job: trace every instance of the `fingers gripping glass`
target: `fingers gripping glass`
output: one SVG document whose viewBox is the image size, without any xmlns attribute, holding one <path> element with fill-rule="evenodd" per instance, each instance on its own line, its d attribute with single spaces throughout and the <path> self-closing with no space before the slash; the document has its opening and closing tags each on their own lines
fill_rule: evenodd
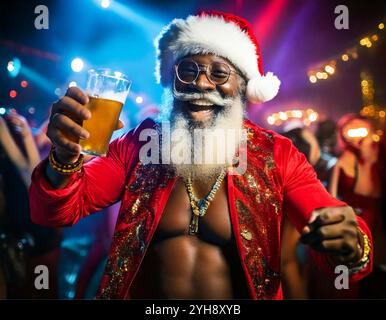
<svg viewBox="0 0 386 320">
<path fill-rule="evenodd" d="M 239 73 L 236 71 L 231 69 L 227 64 L 220 62 L 215 61 L 208 65 L 200 65 L 193 60 L 189 59 L 184 59 L 175 65 L 175 70 L 177 78 L 183 83 L 188 84 L 194 84 L 198 77 L 201 72 L 205 72 L 208 80 L 215 85 L 221 85 L 226 83 L 230 77 L 231 73 Z"/>
</svg>

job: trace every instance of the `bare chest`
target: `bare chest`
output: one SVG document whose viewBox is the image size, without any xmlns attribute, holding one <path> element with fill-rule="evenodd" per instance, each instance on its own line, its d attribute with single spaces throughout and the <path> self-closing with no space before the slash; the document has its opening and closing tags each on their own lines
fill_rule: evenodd
<svg viewBox="0 0 386 320">
<path fill-rule="evenodd" d="M 199 218 L 198 238 L 202 241 L 216 244 L 216 241 L 220 243 L 229 241 L 232 233 L 227 194 L 225 180 L 210 204 L 204 217 Z M 158 226 L 155 236 L 160 235 L 164 237 L 188 234 L 189 227 L 192 217 L 192 212 L 188 194 L 183 180 L 178 180 L 175 185 L 168 200 Z"/>
</svg>

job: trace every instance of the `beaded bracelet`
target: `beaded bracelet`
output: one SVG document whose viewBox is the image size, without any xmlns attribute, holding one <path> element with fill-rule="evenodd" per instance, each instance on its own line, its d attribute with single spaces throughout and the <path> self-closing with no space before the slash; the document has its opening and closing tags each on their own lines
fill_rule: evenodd
<svg viewBox="0 0 386 320">
<path fill-rule="evenodd" d="M 75 163 L 63 164 L 59 163 L 55 158 L 55 149 L 56 148 L 52 147 L 49 154 L 49 162 L 52 168 L 59 173 L 64 174 L 71 174 L 81 170 L 82 166 L 83 166 L 84 158 L 83 154 L 80 155 L 78 159 Z"/>
</svg>

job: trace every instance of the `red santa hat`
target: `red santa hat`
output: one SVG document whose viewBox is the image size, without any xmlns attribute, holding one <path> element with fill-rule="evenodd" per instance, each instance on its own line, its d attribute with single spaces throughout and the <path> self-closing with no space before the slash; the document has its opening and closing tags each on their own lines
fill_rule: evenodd
<svg viewBox="0 0 386 320">
<path fill-rule="evenodd" d="M 262 67 L 262 60 L 259 46 L 251 27 L 247 21 L 234 15 L 216 11 L 204 11 L 197 15 L 192 15 L 185 19 L 175 19 L 163 29 L 155 43 L 157 51 L 157 62 L 156 73 L 157 81 L 166 87 L 172 84 L 174 77 L 174 64 L 180 59 L 188 55 L 197 54 L 214 54 L 222 57 L 226 59 L 239 69 L 248 81 L 247 86 L 246 96 L 249 102 L 254 103 L 259 103 L 271 100 L 277 95 L 280 85 L 280 81 L 271 71 L 264 75 Z"/>
</svg>

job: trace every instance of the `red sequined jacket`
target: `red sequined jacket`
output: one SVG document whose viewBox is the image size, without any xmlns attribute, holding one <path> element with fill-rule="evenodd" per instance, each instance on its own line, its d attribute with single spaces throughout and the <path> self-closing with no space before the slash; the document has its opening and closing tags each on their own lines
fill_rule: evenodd
<svg viewBox="0 0 386 320">
<path fill-rule="evenodd" d="M 139 268 L 159 221 L 176 179 L 168 166 L 150 164 L 144 165 L 139 162 L 139 149 L 145 142 L 139 142 L 139 134 L 142 129 L 157 127 L 156 123 L 150 119 L 146 119 L 138 127 L 111 143 L 107 157 L 97 157 L 85 164 L 80 172 L 72 175 L 70 182 L 65 188 L 54 190 L 44 178 L 44 171 L 47 160 L 42 161 L 34 171 L 30 191 L 30 203 L 32 220 L 38 224 L 51 227 L 71 226 L 81 218 L 117 202 L 122 201 L 108 260 L 98 293 L 99 298 L 130 298 L 130 286 Z M 247 154 L 247 171 L 242 175 L 226 175 L 230 213 L 233 230 L 251 297 L 255 299 L 282 299 L 280 279 L 281 229 L 283 213 L 287 215 L 298 230 L 302 229 L 310 219 L 311 213 L 315 208 L 345 205 L 328 194 L 305 158 L 292 144 L 289 140 L 273 132 L 261 128 L 245 119 L 245 127 L 248 131 Z M 321 268 L 333 275 L 334 265 L 328 255 L 315 252 L 315 259 Z M 351 276 L 352 281 L 358 280 L 370 272 L 372 267 L 370 262 L 365 269 Z M 358 217 L 359 226 L 371 238 L 370 233 L 365 223 Z"/>
</svg>

